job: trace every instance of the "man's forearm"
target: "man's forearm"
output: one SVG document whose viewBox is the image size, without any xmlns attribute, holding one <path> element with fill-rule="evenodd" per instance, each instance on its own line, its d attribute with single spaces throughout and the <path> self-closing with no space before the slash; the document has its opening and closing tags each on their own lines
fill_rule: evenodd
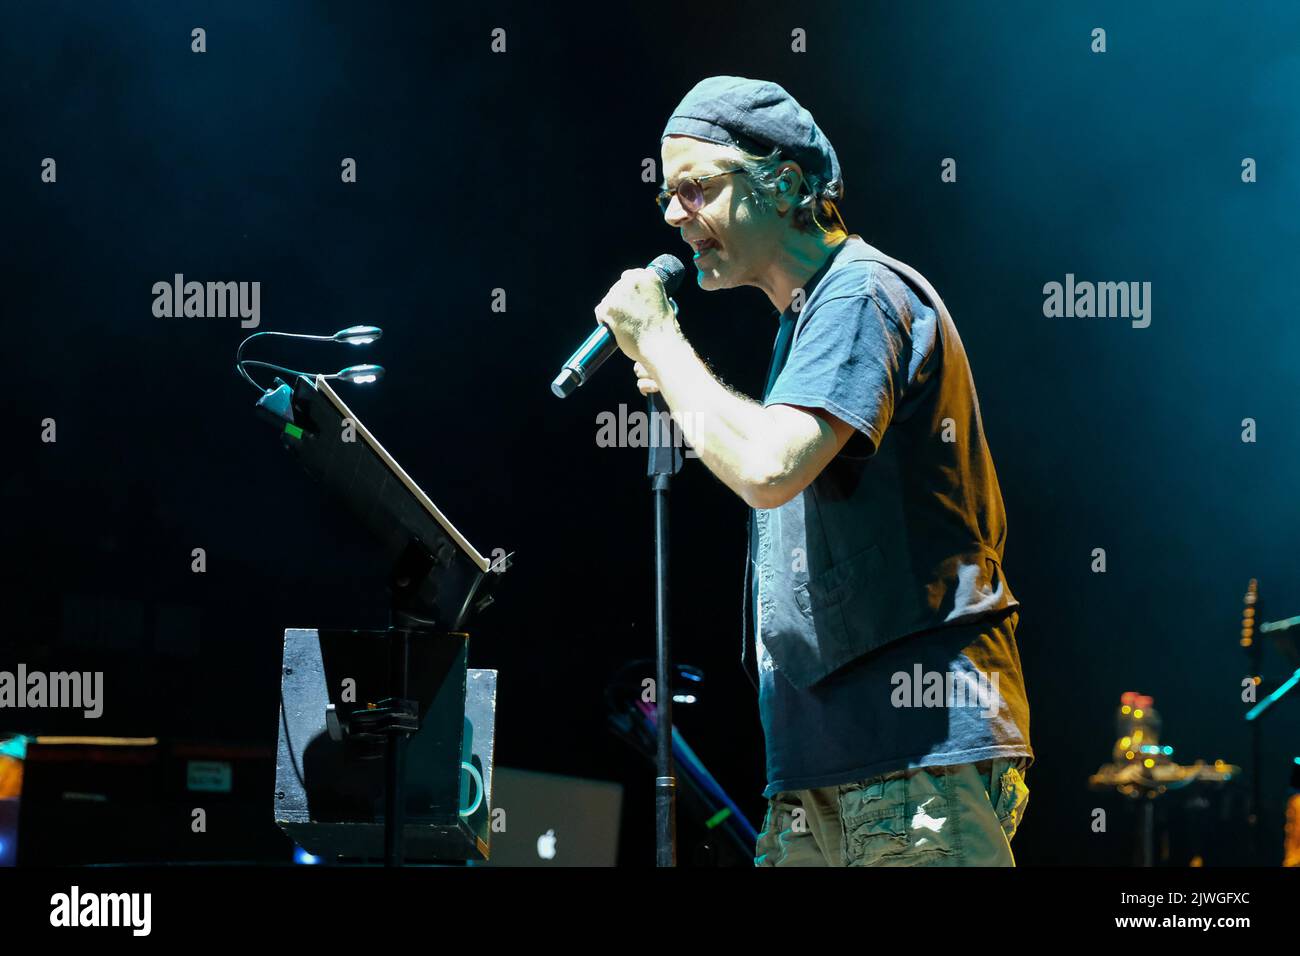
<svg viewBox="0 0 1300 956">
<path fill-rule="evenodd" d="M 728 389 L 714 377 L 683 336 L 671 333 L 645 345 L 642 362 L 654 380 L 686 439 L 710 471 L 752 507 L 768 507 L 768 496 L 785 471 L 777 448 L 782 447 L 778 436 L 772 434 L 772 422 L 761 405 Z"/>
</svg>

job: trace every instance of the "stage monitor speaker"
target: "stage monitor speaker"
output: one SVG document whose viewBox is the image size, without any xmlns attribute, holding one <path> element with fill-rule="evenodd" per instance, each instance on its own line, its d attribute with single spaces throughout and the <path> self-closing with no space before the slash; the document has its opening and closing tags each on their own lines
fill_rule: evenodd
<svg viewBox="0 0 1300 956">
<path fill-rule="evenodd" d="M 365 711 L 385 698 L 404 697 L 420 701 L 420 730 L 410 737 L 405 758 L 405 859 L 410 862 L 486 860 L 489 852 L 489 817 L 495 713 L 496 671 L 467 668 L 465 634 L 409 634 L 409 685 L 405 692 L 393 686 L 395 642 L 392 631 L 345 631 L 290 629 L 285 632 L 274 804 L 276 821 L 294 842 L 311 854 L 330 860 L 381 860 L 384 854 L 385 743 L 355 732 L 364 725 Z"/>
</svg>

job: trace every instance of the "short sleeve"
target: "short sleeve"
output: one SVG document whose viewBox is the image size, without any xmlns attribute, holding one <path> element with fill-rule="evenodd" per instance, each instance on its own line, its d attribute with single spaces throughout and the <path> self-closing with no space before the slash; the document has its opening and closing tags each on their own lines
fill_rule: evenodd
<svg viewBox="0 0 1300 956">
<path fill-rule="evenodd" d="M 879 445 L 902 396 L 907 376 L 906 335 L 870 294 L 857 294 L 823 301 L 802 318 L 785 365 L 763 404 L 785 404 L 824 409 L 870 438 L 874 451 Z"/>
</svg>

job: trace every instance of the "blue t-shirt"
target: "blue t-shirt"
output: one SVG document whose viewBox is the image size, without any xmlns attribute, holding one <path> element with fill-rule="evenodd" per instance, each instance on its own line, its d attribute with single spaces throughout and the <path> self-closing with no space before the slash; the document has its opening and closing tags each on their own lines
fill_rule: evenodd
<svg viewBox="0 0 1300 956">
<path fill-rule="evenodd" d="M 814 551 L 817 541 L 807 541 L 804 506 L 751 512 L 750 553 L 756 662 L 761 719 L 766 739 L 768 784 L 763 795 L 851 782 L 900 769 L 967 763 L 1002 757 L 1033 757 L 1028 734 L 1029 715 L 1014 633 L 1019 616 L 997 562 L 980 587 L 951 587 L 946 609 L 952 623 L 920 629 L 871 652 L 812 685 L 789 681 L 762 643 L 764 609 L 786 630 L 806 621 L 808 642 L 823 641 L 807 608 L 806 588 L 789 586 L 801 577 L 770 572 L 790 556 L 768 554 L 774 542 L 801 542 Z M 878 262 L 861 261 L 862 241 L 854 236 L 833 252 L 804 288 L 809 303 L 817 286 L 833 275 L 816 300 L 815 335 L 796 336 L 799 312 L 782 313 L 763 404 L 783 403 L 826 410 L 858 429 L 834 464 L 836 482 L 859 469 L 910 469 L 880 487 L 906 486 L 909 492 L 889 519 L 919 535 L 957 509 L 975 538 L 989 538 L 987 552 L 1000 561 L 1002 505 L 978 418 L 977 403 L 958 337 L 935 330 L 939 317 L 900 277 Z M 886 554 L 872 587 L 900 593 L 910 587 L 939 593 L 927 567 L 945 567 L 950 579 L 971 577 L 949 573 L 959 558 L 915 549 L 906 554 Z M 952 468 L 953 449 L 942 445 L 930 422 L 961 420 L 980 433 L 963 447 L 972 464 Z M 843 496 L 834 506 L 893 509 L 892 503 Z M 909 445 L 905 455 L 890 447 L 891 430 Z M 933 414 L 910 413 L 917 404 L 942 402 Z M 926 545 L 943 552 L 948 538 L 932 533 Z M 768 593 L 763 593 L 760 560 L 769 562 Z M 886 526 L 867 515 L 863 527 Z M 826 294 L 826 289 L 853 289 L 852 294 Z M 950 486 L 962 478 L 960 496 Z"/>
</svg>

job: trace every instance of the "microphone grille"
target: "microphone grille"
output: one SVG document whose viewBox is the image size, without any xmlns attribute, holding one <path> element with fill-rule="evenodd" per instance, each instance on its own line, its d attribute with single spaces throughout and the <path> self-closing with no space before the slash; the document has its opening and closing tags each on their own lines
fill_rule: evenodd
<svg viewBox="0 0 1300 956">
<path fill-rule="evenodd" d="M 662 254 L 654 259 L 649 266 L 659 277 L 667 294 L 671 296 L 677 289 L 680 284 L 685 271 L 683 263 L 675 256 L 671 254 Z"/>
</svg>

